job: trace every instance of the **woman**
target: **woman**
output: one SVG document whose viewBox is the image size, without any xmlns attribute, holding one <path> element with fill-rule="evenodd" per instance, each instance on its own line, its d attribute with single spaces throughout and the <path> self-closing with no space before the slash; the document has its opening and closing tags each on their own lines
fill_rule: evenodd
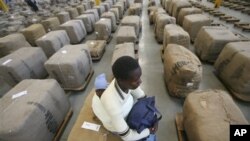
<svg viewBox="0 0 250 141">
<path fill-rule="evenodd" d="M 92 106 L 93 110 L 95 114 L 101 121 L 106 129 L 112 132 L 117 134 L 125 141 L 134 141 L 144 139 L 148 137 L 151 133 L 155 133 L 156 128 L 145 129 L 139 134 L 137 131 L 130 129 L 126 122 L 126 118 L 133 106 L 137 99 L 142 98 L 146 96 L 139 86 L 140 86 L 141 82 L 140 78 L 142 73 L 138 62 L 134 59 L 128 56 L 124 56 L 116 60 L 112 67 L 112 71 L 115 78 L 101 95 L 100 97 L 96 96 L 93 97 Z"/>
</svg>

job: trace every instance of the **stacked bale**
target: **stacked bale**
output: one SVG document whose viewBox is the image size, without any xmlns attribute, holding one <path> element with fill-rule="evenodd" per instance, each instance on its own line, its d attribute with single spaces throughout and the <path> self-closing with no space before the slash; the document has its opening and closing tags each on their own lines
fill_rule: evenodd
<svg viewBox="0 0 250 141">
<path fill-rule="evenodd" d="M 179 13 L 178 15 L 177 22 L 180 26 L 181 25 L 183 24 L 184 17 L 188 15 L 197 14 L 201 14 L 202 12 L 202 10 L 198 8 L 182 8 Z"/>
<path fill-rule="evenodd" d="M 92 67 L 92 63 L 90 54 L 87 46 L 82 44 L 78 44 L 80 45 L 67 45 L 62 48 L 56 53 L 51 57 L 49 59 L 45 64 L 45 67 L 51 78 L 52 78 L 56 79 L 63 88 L 67 90 L 80 90 L 85 88 L 87 83 L 87 79 L 89 79 L 93 70 Z"/>
<path fill-rule="evenodd" d="M 176 22 L 175 18 L 173 17 L 171 17 L 165 14 L 160 14 L 162 15 L 158 15 L 156 18 L 155 30 L 155 34 L 156 40 L 160 43 L 164 42 L 163 41 L 164 29 L 165 25 L 170 24 L 175 24 Z"/>
<path fill-rule="evenodd" d="M 75 18 L 78 20 L 82 20 L 84 25 L 87 32 L 87 33 L 91 33 L 95 30 L 94 29 L 95 18 L 93 14 L 83 14 Z"/>
<path fill-rule="evenodd" d="M 105 7 L 102 5 L 98 6 L 94 6 L 94 9 L 97 9 L 99 16 L 100 17 L 105 11 Z"/>
<path fill-rule="evenodd" d="M 43 49 L 44 52 L 48 58 L 50 57 L 61 48 L 66 45 L 70 44 L 70 40 L 66 32 L 67 31 L 62 30 L 58 30 L 56 31 L 52 31 L 43 36 L 36 41 L 36 44 Z"/>
<path fill-rule="evenodd" d="M 102 18 L 97 22 L 95 24 L 95 30 L 96 36 L 96 40 L 104 40 L 108 41 L 110 39 L 111 35 L 111 20 L 106 18 Z"/>
<path fill-rule="evenodd" d="M 231 97 L 226 92 L 219 90 L 205 90 L 201 91 L 197 91 L 189 94 L 184 103 L 183 112 L 183 123 L 185 131 L 187 135 L 188 140 L 193 141 L 205 141 L 209 140 L 218 141 L 228 141 L 230 136 L 230 128 L 229 130 L 230 125 L 244 124 L 248 124 L 248 123 L 240 109 L 237 106 Z"/>
<path fill-rule="evenodd" d="M 104 40 L 89 40 L 85 43 L 88 47 L 91 55 L 92 60 L 100 60 L 104 53 L 107 42 Z"/>
<path fill-rule="evenodd" d="M 77 17 L 78 15 L 79 17 L 79 14 L 76 8 L 69 8 L 65 10 L 69 13 L 71 19 L 73 19 Z"/>
<path fill-rule="evenodd" d="M 58 29 L 58 28 L 60 24 L 60 22 L 58 18 L 56 17 L 53 17 L 49 18 L 45 20 L 42 21 L 42 24 L 47 32 Z"/>
<path fill-rule="evenodd" d="M 66 11 L 62 12 L 61 12 L 57 14 L 57 16 L 61 24 L 63 24 L 71 19 L 70 18 L 69 12 L 64 12 Z"/>
<path fill-rule="evenodd" d="M 229 30 L 227 28 L 223 27 L 219 27 L 203 26 L 199 32 L 198 31 L 197 37 L 195 41 L 195 51 L 202 61 L 212 62 L 216 62 L 215 61 L 226 44 L 230 42 L 239 41 L 240 39 Z"/>
<path fill-rule="evenodd" d="M 22 81 L 12 89 L 4 96 L 0 100 L 0 122 L 1 126 L 0 131 L 0 140 L 17 141 L 47 141 L 52 140 L 58 131 L 66 116 L 70 109 L 70 103 L 62 88 L 60 86 L 56 81 L 52 79 L 40 80 L 33 80 L 30 79 Z M 26 131 L 29 130 L 29 132 Z"/>
<path fill-rule="evenodd" d="M 236 97 L 244 101 L 250 101 L 250 77 L 249 73 L 250 69 L 250 45 L 249 47 L 250 42 L 246 42 L 234 42 L 226 44 L 226 45 L 220 54 L 218 58 L 215 63 L 215 68 L 217 72 L 217 74 L 222 81 Z"/>
<path fill-rule="evenodd" d="M 163 49 L 169 44 L 177 44 L 183 46 L 187 48 L 189 48 L 190 43 L 190 39 L 189 34 L 185 31 L 179 26 L 175 24 L 169 24 L 164 27 L 164 34 L 163 45 Z"/>
<path fill-rule="evenodd" d="M 118 8 L 119 12 L 119 19 L 122 19 L 124 13 L 124 9 L 123 4 L 118 4 L 118 3 L 114 5 L 113 4 L 112 8 Z"/>
<path fill-rule="evenodd" d="M 0 58 L 5 56 L 17 50 L 22 47 L 30 47 L 32 46 L 28 43 L 23 35 L 24 34 L 16 33 L 15 34 L 11 34 L 6 36 L 2 38 L 0 38 Z"/>
<path fill-rule="evenodd" d="M 72 44 L 76 44 L 83 40 L 85 37 L 87 33 L 84 25 L 82 21 L 83 20 L 71 20 L 61 25 L 59 29 L 64 30 L 66 31 L 70 39 L 70 43 Z"/>
<path fill-rule="evenodd" d="M 141 30 L 141 24 L 140 17 L 138 16 L 126 16 L 122 19 L 121 24 L 121 26 L 133 26 L 135 29 L 135 31 L 138 38 Z"/>
<path fill-rule="evenodd" d="M 47 58 L 44 53 L 42 49 L 40 48 L 23 47 L 8 55 L 0 59 L 0 77 L 7 83 L 11 86 L 14 86 L 20 82 L 25 79 L 41 79 L 46 77 L 47 73 L 43 65 Z"/>
<path fill-rule="evenodd" d="M 119 9 L 117 8 L 112 8 L 111 7 L 110 12 L 113 12 L 115 15 L 117 23 L 120 21 L 120 16 L 119 18 L 120 13 L 119 15 Z"/>
<path fill-rule="evenodd" d="M 181 9 L 184 8 L 192 7 L 192 5 L 186 0 L 176 0 L 178 1 L 174 1 L 173 6 L 172 14 L 174 18 L 175 17 L 177 20 L 178 16 L 178 15 Z"/>
<path fill-rule="evenodd" d="M 135 30 L 135 28 L 131 26 L 121 26 L 118 31 L 117 36 L 117 44 L 119 44 L 127 42 L 135 43 L 137 42 L 137 38 Z"/>
<path fill-rule="evenodd" d="M 116 22 L 117 23 L 115 15 L 113 12 L 106 12 L 104 13 L 103 13 L 101 17 L 104 18 L 110 19 L 111 21 L 112 32 L 115 32 L 117 28 Z"/>
<path fill-rule="evenodd" d="M 80 5 L 76 7 L 77 10 L 79 15 L 83 14 L 85 12 L 83 11 L 87 11 L 86 10 L 83 5 Z"/>
<path fill-rule="evenodd" d="M 194 41 L 197 35 L 197 34 L 201 28 L 201 27 L 206 26 L 210 26 L 212 21 L 208 16 L 201 14 L 194 14 L 192 15 L 188 15 L 184 17 L 183 26 L 184 30 L 186 30 L 189 34 L 192 42 L 193 41 Z"/>
<path fill-rule="evenodd" d="M 83 13 L 86 14 L 94 14 L 95 18 L 95 22 L 96 22 L 100 19 L 99 16 L 97 9 L 90 9 L 88 10 L 87 10 Z"/>
<path fill-rule="evenodd" d="M 202 78 L 202 67 L 201 63 L 197 57 L 190 51 L 184 47 L 179 45 L 173 44 L 168 44 L 164 51 L 164 73 L 165 81 L 168 91 L 170 95 L 183 98 L 187 96 L 189 93 L 198 89 Z"/>
<path fill-rule="evenodd" d="M 129 56 L 133 58 L 135 58 L 135 54 L 134 49 L 135 51 L 134 43 L 122 43 L 124 44 L 120 44 L 116 45 L 114 50 L 111 63 L 112 66 L 114 62 L 119 58 L 123 56 Z"/>
<path fill-rule="evenodd" d="M 142 10 L 142 4 L 140 3 L 133 3 L 135 4 L 131 4 L 131 6 L 130 6 L 128 11 L 128 15 L 134 15 L 141 16 Z"/>
<path fill-rule="evenodd" d="M 33 46 L 37 46 L 36 45 L 35 41 L 39 38 L 46 34 L 44 27 L 40 24 L 34 24 L 22 30 L 21 32 L 25 37 L 28 42 Z"/>
</svg>

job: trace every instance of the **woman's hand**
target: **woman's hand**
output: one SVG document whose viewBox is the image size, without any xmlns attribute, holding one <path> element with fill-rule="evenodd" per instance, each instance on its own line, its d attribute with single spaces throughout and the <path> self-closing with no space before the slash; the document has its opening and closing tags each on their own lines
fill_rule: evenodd
<svg viewBox="0 0 250 141">
<path fill-rule="evenodd" d="M 150 134 L 155 134 L 158 129 L 158 122 L 156 122 L 152 128 L 149 128 L 150 132 Z"/>
</svg>

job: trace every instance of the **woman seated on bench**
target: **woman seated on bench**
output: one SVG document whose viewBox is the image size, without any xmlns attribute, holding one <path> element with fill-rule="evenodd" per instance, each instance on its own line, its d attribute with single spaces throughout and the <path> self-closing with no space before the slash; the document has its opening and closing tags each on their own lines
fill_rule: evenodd
<svg viewBox="0 0 250 141">
<path fill-rule="evenodd" d="M 93 97 L 92 106 L 93 110 L 95 114 L 100 120 L 106 129 L 110 131 L 119 135 L 123 140 L 128 141 L 135 141 L 144 139 L 148 137 L 150 133 L 154 134 L 156 129 L 155 128 L 145 129 L 139 134 L 137 131 L 130 129 L 126 122 L 126 119 L 136 100 L 142 98 L 146 96 L 139 86 L 140 86 L 141 82 L 141 69 L 137 60 L 127 56 L 125 56 L 116 60 L 112 67 L 112 71 L 115 78 L 109 85 L 106 80 L 104 74 L 98 77 L 95 84 L 97 88 L 96 89 L 97 94 Z M 98 79 L 104 83 L 98 85 Z M 104 91 L 105 87 L 107 89 Z"/>
</svg>

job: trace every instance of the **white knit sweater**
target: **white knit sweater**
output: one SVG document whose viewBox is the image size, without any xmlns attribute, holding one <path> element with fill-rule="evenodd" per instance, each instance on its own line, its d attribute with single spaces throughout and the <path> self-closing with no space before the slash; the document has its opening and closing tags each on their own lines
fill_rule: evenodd
<svg viewBox="0 0 250 141">
<path fill-rule="evenodd" d="M 128 93 L 124 93 L 115 82 L 115 80 L 113 80 L 105 91 L 100 98 L 96 95 L 95 94 L 92 100 L 92 107 L 95 114 L 101 121 L 106 129 L 112 132 L 118 133 L 124 141 L 134 141 L 147 137 L 150 133 L 149 129 L 148 129 L 143 130 L 139 135 L 136 131 L 129 128 L 125 120 L 133 106 L 134 103 L 137 99 L 145 96 L 144 92 L 138 87 L 137 89 L 133 90 L 129 90 L 129 92 Z M 118 89 L 118 92 L 115 86 L 116 85 Z"/>
</svg>

